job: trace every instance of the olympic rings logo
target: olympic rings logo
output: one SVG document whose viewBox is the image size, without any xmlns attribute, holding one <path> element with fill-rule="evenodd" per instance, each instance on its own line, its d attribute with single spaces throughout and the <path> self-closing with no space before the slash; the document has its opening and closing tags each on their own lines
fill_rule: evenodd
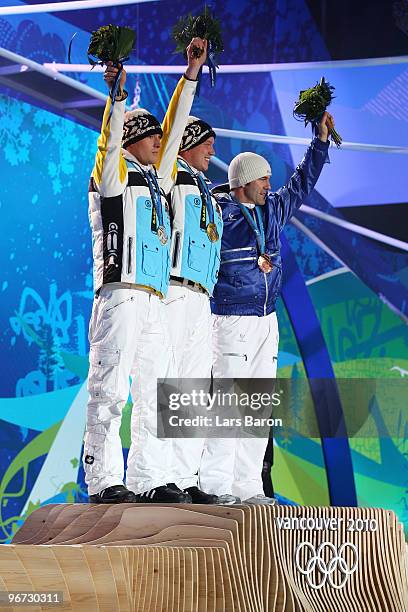
<svg viewBox="0 0 408 612">
<path fill-rule="evenodd" d="M 357 570 L 358 562 L 358 552 L 356 546 L 350 542 L 343 543 L 338 550 L 331 542 L 323 542 L 316 551 L 315 547 L 309 542 L 303 542 L 296 548 L 295 557 L 295 564 L 298 571 L 305 576 L 309 586 L 314 589 L 321 589 L 327 581 L 332 588 L 339 589 L 344 587 L 349 577 Z M 306 564 L 301 565 L 300 553 L 305 549 L 309 549 L 311 555 Z M 349 567 L 347 560 L 344 555 L 344 551 L 348 548 L 351 550 L 354 558 L 353 564 Z M 333 576 L 337 569 L 343 576 L 341 581 L 338 585 L 333 581 Z M 327 548 L 331 553 L 331 558 L 327 563 L 324 559 L 324 552 Z M 322 578 L 319 578 L 317 572 L 320 572 Z"/>
</svg>

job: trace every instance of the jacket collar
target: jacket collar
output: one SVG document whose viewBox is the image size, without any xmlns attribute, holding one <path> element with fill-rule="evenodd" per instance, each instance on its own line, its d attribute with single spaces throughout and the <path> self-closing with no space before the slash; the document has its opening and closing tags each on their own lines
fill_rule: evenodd
<svg viewBox="0 0 408 612">
<path fill-rule="evenodd" d="M 152 165 L 144 165 L 140 162 L 138 161 L 136 157 L 131 154 L 128 150 L 124 149 L 122 149 L 122 154 L 125 159 L 132 162 L 136 162 L 142 169 L 146 171 L 154 169 Z"/>
</svg>

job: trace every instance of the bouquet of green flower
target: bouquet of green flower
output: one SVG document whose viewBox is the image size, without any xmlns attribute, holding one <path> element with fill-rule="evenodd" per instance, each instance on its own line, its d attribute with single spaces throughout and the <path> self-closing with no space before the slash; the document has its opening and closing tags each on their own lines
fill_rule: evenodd
<svg viewBox="0 0 408 612">
<path fill-rule="evenodd" d="M 91 38 L 87 52 L 89 62 L 93 67 L 96 65 L 105 65 L 109 62 L 113 62 L 114 65 L 119 68 L 113 85 L 110 92 L 111 106 L 108 121 L 109 122 L 113 111 L 123 69 L 123 63 L 127 61 L 133 48 L 135 40 L 135 33 L 131 28 L 111 25 L 101 27 L 96 31 L 92 32 Z M 69 61 L 72 42 L 72 39 L 69 50 Z"/>
<path fill-rule="evenodd" d="M 207 64 L 209 68 L 211 83 L 212 88 L 215 84 L 216 74 L 216 68 L 218 68 L 218 60 L 217 56 L 224 50 L 224 46 L 221 31 L 221 27 L 219 21 L 212 16 L 206 5 L 204 12 L 198 16 L 194 16 L 190 13 L 187 17 L 181 17 L 172 30 L 172 36 L 176 43 L 175 53 L 182 52 L 186 58 L 186 47 L 191 43 L 192 38 L 196 37 L 208 40 Z M 201 56 L 202 52 L 201 48 L 195 47 L 192 52 L 197 58 Z M 200 70 L 199 83 L 201 79 L 201 72 Z"/>
<path fill-rule="evenodd" d="M 334 88 L 322 77 L 319 83 L 313 87 L 299 92 L 299 100 L 295 104 L 293 113 L 296 118 L 305 122 L 305 127 L 310 122 L 314 129 L 320 120 L 323 114 L 334 98 L 333 94 Z M 339 147 L 343 140 L 334 128 L 330 132 L 333 142 Z"/>
<path fill-rule="evenodd" d="M 88 62 L 94 66 L 98 64 L 103 65 L 109 61 L 118 66 L 128 60 L 134 44 L 135 38 L 135 33 L 131 28 L 119 26 L 115 26 L 111 24 L 109 25 L 100 27 L 97 31 L 92 32 L 90 43 L 88 49 Z"/>
</svg>

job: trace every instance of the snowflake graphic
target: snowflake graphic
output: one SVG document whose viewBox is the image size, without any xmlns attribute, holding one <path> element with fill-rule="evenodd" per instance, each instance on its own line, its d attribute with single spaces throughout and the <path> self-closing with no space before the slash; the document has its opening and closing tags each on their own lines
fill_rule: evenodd
<svg viewBox="0 0 408 612">
<path fill-rule="evenodd" d="M 80 132 L 83 128 L 63 118 L 41 110 L 37 110 L 34 116 L 34 124 L 39 130 L 40 143 L 45 146 L 48 140 L 52 140 L 53 159 L 48 161 L 47 173 L 51 180 L 52 189 L 55 196 L 62 193 L 67 178 L 75 173 L 75 167 L 78 157 L 89 154 L 89 159 L 92 159 L 94 151 L 84 152 L 84 142 L 80 138 Z"/>
<path fill-rule="evenodd" d="M 30 161 L 30 146 L 32 142 L 32 135 L 23 125 L 25 117 L 30 113 L 30 108 L 28 104 L 21 104 L 21 102 L 2 96 L 0 99 L 0 139 L 4 144 L 3 149 L 5 161 L 11 165 L 16 166 L 20 163 L 26 163 Z"/>
</svg>

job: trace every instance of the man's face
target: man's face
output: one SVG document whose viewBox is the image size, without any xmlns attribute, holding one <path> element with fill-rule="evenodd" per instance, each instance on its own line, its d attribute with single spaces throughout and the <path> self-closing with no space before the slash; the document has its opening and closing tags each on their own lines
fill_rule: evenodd
<svg viewBox="0 0 408 612">
<path fill-rule="evenodd" d="M 267 193 L 270 189 L 270 177 L 266 176 L 250 182 L 243 187 L 244 202 L 260 205 L 265 204 L 265 198 Z"/>
<path fill-rule="evenodd" d="M 159 134 L 154 134 L 146 137 L 131 145 L 126 149 L 143 165 L 147 165 L 154 164 L 158 161 L 160 149 L 160 145 L 161 137 Z"/>
<path fill-rule="evenodd" d="M 180 156 L 184 158 L 186 162 L 197 170 L 205 173 L 208 170 L 210 159 L 215 153 L 214 146 L 215 141 L 214 137 L 210 137 L 199 145 L 187 151 L 180 152 Z"/>
</svg>

